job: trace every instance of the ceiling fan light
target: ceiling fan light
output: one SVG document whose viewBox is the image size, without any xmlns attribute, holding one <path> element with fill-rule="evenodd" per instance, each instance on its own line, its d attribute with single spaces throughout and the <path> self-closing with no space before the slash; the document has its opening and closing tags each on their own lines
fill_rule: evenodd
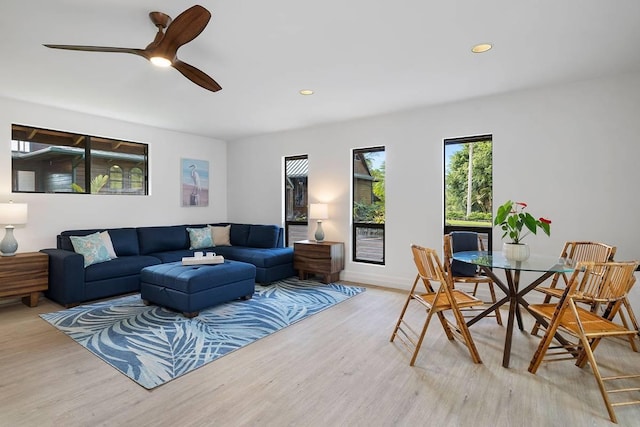
<svg viewBox="0 0 640 427">
<path fill-rule="evenodd" d="M 171 61 L 166 58 L 159 56 L 155 56 L 150 58 L 150 62 L 154 65 L 160 67 L 168 67 L 172 65 Z"/>
<path fill-rule="evenodd" d="M 472 47 L 471 51 L 474 53 L 482 53 L 486 52 L 491 49 L 492 49 L 492 44 L 488 43 L 480 43 L 482 44 L 478 44 Z"/>
<path fill-rule="evenodd" d="M 310 89 L 303 89 L 298 92 L 302 95 L 310 95 L 314 94 L 314 91 Z"/>
</svg>

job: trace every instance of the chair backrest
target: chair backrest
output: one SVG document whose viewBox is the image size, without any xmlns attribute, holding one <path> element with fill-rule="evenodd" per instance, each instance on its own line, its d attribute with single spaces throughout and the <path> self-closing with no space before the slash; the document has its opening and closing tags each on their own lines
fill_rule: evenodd
<svg viewBox="0 0 640 427">
<path fill-rule="evenodd" d="M 564 297 L 579 301 L 587 301 L 591 303 L 596 303 L 607 304 L 621 300 L 627 296 L 627 294 L 634 282 L 634 272 L 638 265 L 638 261 L 618 262 L 609 261 L 607 262 L 579 262 L 569 281 L 568 289 Z"/>
<path fill-rule="evenodd" d="M 475 251 L 484 249 L 481 245 L 478 233 L 474 232 L 460 231 L 455 231 L 444 236 L 444 247 L 445 265 L 449 267 L 449 270 L 453 276 L 464 277 L 474 277 L 477 273 L 477 266 L 452 259 L 453 253 L 465 251 Z"/>
<path fill-rule="evenodd" d="M 600 263 L 609 261 L 613 261 L 614 256 L 616 251 L 616 247 L 602 243 L 587 241 L 566 241 L 559 257 L 564 259 L 569 260 L 575 265 L 581 262 L 595 262 Z M 567 276 L 564 272 L 554 275 L 551 287 L 556 287 L 559 278 L 562 277 L 566 286 L 568 282 Z"/>
<path fill-rule="evenodd" d="M 576 263 L 584 261 L 600 262 L 613 261 L 614 256 L 617 248 L 603 243 L 586 241 L 570 241 L 565 243 L 565 245 L 561 254 L 561 257 L 569 259 Z"/>
<path fill-rule="evenodd" d="M 425 280 L 439 282 L 445 280 L 444 270 L 435 250 L 412 244 L 411 246 L 414 262 L 418 271 L 419 276 Z"/>
<path fill-rule="evenodd" d="M 443 292 L 447 294 L 447 297 L 451 298 L 451 290 L 453 287 L 450 275 L 448 275 L 443 266 L 435 249 L 427 248 L 418 245 L 412 244 L 411 248 L 413 255 L 414 262 L 418 271 L 418 274 L 425 284 L 428 289 L 433 292 Z M 438 286 L 434 288 L 433 283 L 437 282 Z"/>
</svg>

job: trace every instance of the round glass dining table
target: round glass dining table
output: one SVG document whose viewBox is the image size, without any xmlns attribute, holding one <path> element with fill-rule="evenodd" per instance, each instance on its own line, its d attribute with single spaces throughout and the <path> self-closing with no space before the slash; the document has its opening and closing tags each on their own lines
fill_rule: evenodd
<svg viewBox="0 0 640 427">
<path fill-rule="evenodd" d="M 529 304 L 523 297 L 554 274 L 572 273 L 574 269 L 570 261 L 552 256 L 533 254 L 525 261 L 514 261 L 506 259 L 500 251 L 462 251 L 453 254 L 453 260 L 476 265 L 505 293 L 505 297 L 499 300 L 488 308 L 469 320 L 466 325 L 471 326 L 507 302 L 509 302 L 509 311 L 503 356 L 503 367 L 509 367 L 513 331 L 515 318 L 520 330 L 524 330 L 520 309 L 520 305 L 527 310 Z M 520 276 L 523 271 L 542 274 L 530 283 L 520 289 Z M 505 273 L 506 283 L 495 274 L 494 269 L 502 269 Z"/>
</svg>

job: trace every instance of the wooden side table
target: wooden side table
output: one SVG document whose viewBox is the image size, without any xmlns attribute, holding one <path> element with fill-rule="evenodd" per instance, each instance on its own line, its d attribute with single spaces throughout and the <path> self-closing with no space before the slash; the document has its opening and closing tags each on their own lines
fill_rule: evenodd
<svg viewBox="0 0 640 427">
<path fill-rule="evenodd" d="M 38 305 L 39 293 L 48 289 L 48 268 L 49 262 L 47 254 L 39 252 L 31 252 L 27 253 L 19 253 L 14 256 L 8 257 L 4 257 L 0 256 L 0 297 L 22 296 L 22 302 L 26 305 L 33 307 Z"/>
<path fill-rule="evenodd" d="M 328 241 L 318 242 L 310 240 L 299 241 L 294 243 L 294 269 L 298 270 L 300 279 L 304 279 L 308 273 L 312 273 L 322 275 L 324 283 L 330 283 L 339 280 L 339 274 L 344 268 L 344 242 L 330 242 Z"/>
</svg>

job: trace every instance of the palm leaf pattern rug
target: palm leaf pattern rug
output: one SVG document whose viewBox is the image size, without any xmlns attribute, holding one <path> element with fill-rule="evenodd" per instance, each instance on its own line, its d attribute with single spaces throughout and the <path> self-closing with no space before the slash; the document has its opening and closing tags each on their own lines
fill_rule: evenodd
<svg viewBox="0 0 640 427">
<path fill-rule="evenodd" d="M 183 375 L 220 357 L 362 292 L 364 288 L 332 283 L 327 285 L 316 282 L 290 278 L 264 286 L 257 285 L 252 299 L 245 301 L 239 300 L 219 305 L 203 311 L 196 317 L 188 319 L 176 312 L 156 306 L 145 306 L 138 294 L 40 315 L 43 319 L 62 331 L 97 356 L 145 388 L 151 389 Z"/>
</svg>

